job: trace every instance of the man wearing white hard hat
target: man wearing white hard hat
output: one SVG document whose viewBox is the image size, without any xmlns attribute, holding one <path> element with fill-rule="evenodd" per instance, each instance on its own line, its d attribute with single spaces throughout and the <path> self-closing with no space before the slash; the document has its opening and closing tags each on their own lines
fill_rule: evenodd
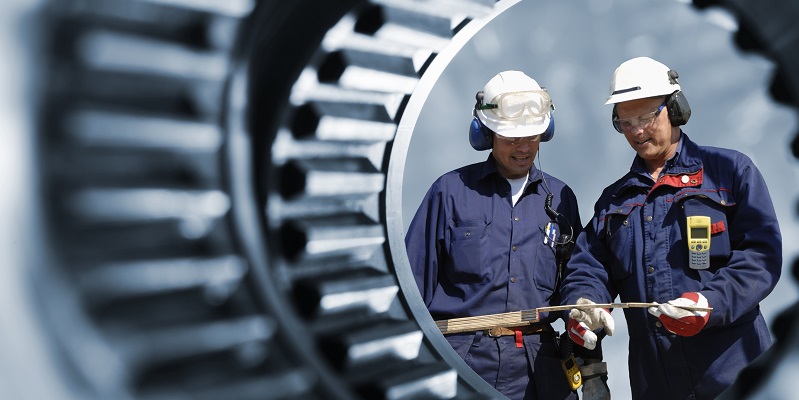
<svg viewBox="0 0 799 400">
<path fill-rule="evenodd" d="M 542 313 L 537 322 L 509 325 L 485 316 L 528 310 L 559 304 L 557 289 L 561 275 L 559 262 L 564 265 L 573 245 L 573 239 L 582 229 L 575 194 L 565 183 L 541 171 L 534 163 L 541 142 L 551 140 L 554 133 L 553 106 L 548 92 L 533 79 L 519 71 L 505 71 L 496 75 L 478 92 L 468 139 L 475 150 L 492 150 L 485 161 L 462 167 L 441 176 L 431 186 L 410 225 L 406 240 L 409 259 L 419 290 L 429 311 L 451 345 L 467 364 L 490 384 L 510 399 L 577 399 L 577 394 L 569 382 L 580 384 L 578 368 L 573 358 L 561 356 L 557 346 L 558 336 L 550 324 L 559 318 L 566 320 L 566 313 Z M 591 386 L 601 386 L 607 398 L 606 371 L 602 370 L 601 351 L 585 351 L 585 364 L 593 365 L 594 375 L 606 378 L 592 380 Z M 482 323 L 475 326 L 449 325 L 450 320 L 476 316 Z"/>
<path fill-rule="evenodd" d="M 613 105 L 612 126 L 623 135 L 636 154 L 628 173 L 605 189 L 595 205 L 595 214 L 578 238 L 560 293 L 565 304 L 611 303 L 617 296 L 625 303 L 652 303 L 648 308 L 624 308 L 629 334 L 629 364 L 631 392 L 634 399 L 714 399 L 733 383 L 740 370 L 768 348 L 772 340 L 758 304 L 776 287 L 782 264 L 781 236 L 775 211 L 763 177 L 750 158 L 738 151 L 697 145 L 681 129 L 692 113 L 679 83 L 677 72 L 650 58 L 642 57 L 623 62 L 614 72 L 606 105 Z M 575 308 L 570 311 L 569 330 L 575 342 L 590 347 L 596 340 L 596 333 L 614 323 L 608 312 L 601 308 Z"/>
</svg>

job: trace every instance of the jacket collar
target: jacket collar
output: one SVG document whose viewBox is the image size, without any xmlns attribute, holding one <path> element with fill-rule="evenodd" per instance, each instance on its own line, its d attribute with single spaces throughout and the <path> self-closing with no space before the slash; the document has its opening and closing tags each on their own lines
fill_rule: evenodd
<svg viewBox="0 0 799 400">
<path fill-rule="evenodd" d="M 652 186 L 651 177 L 648 173 L 643 159 L 636 155 L 628 173 L 622 179 L 620 184 L 614 192 L 615 197 L 631 187 L 641 187 L 649 189 L 663 184 L 677 187 L 701 185 L 703 172 L 699 146 L 689 139 L 688 135 L 681 131 L 680 139 L 675 153 L 666 163 L 657 182 Z"/>
<path fill-rule="evenodd" d="M 496 175 L 496 177 L 505 181 L 506 179 L 502 177 L 498 170 L 496 166 L 496 161 L 492 153 L 489 153 L 487 160 L 483 164 L 480 175 L 480 180 L 485 179 L 493 175 Z M 536 167 L 534 163 L 529 171 L 528 180 L 528 184 L 539 182 L 542 180 L 542 175 Z"/>
</svg>

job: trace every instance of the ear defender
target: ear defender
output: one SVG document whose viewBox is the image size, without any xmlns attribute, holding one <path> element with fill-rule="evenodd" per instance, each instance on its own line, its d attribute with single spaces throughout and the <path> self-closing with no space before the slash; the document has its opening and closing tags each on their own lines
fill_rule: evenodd
<svg viewBox="0 0 799 400">
<path fill-rule="evenodd" d="M 469 129 L 469 140 L 471 147 L 478 151 L 482 151 L 491 149 L 493 144 L 493 132 L 483 124 L 477 115 L 477 109 L 483 105 L 484 92 L 479 90 L 476 94 L 476 103 L 473 109 L 473 117 Z M 555 129 L 554 114 L 554 104 L 550 112 L 550 121 L 546 129 L 541 135 L 541 142 L 546 142 L 551 140 L 554 136 Z"/>
<path fill-rule="evenodd" d="M 469 140 L 472 147 L 478 151 L 488 150 L 492 148 L 492 136 L 489 131 L 475 115 L 470 125 L 469 134 Z"/>
<path fill-rule="evenodd" d="M 682 91 L 678 91 L 669 96 L 667 103 L 667 107 L 669 119 L 673 126 L 678 126 L 685 125 L 688 121 L 691 115 L 691 110 L 687 100 Z"/>
<path fill-rule="evenodd" d="M 470 125 L 469 132 L 469 138 L 470 144 L 475 150 L 480 151 L 488 150 L 492 148 L 492 144 L 493 136 L 491 131 L 483 125 L 477 115 L 477 109 L 484 104 L 483 103 L 484 91 L 479 91 L 475 94 L 476 102 L 475 106 L 473 109 L 473 119 Z"/>
<path fill-rule="evenodd" d="M 618 114 L 616 109 L 616 105 L 614 103 L 612 110 L 612 123 L 614 128 L 617 132 L 622 133 L 621 126 L 620 128 L 620 123 L 618 120 Z"/>
<path fill-rule="evenodd" d="M 550 121 L 548 125 L 546 130 L 541 134 L 541 142 L 547 142 L 551 140 L 554 136 L 555 132 L 554 111 L 554 105 L 553 105 L 549 114 L 550 118 Z"/>
<path fill-rule="evenodd" d="M 691 110 L 687 100 L 681 90 L 679 90 L 670 95 L 667 100 L 667 107 L 669 119 L 673 126 L 678 126 L 685 125 L 688 121 L 691 115 Z M 674 84 L 678 84 L 678 79 L 679 75 L 676 70 L 670 69 L 668 72 L 669 83 Z"/>
</svg>

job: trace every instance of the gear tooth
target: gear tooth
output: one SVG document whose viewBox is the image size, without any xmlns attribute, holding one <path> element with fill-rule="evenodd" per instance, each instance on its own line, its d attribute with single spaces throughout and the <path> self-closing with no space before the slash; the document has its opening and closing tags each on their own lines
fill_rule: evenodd
<svg viewBox="0 0 799 400">
<path fill-rule="evenodd" d="M 185 44 L 103 29 L 89 30 L 79 37 L 76 46 L 78 60 L 85 68 L 109 71 L 156 74 L 163 76 L 173 76 L 181 78 L 223 79 L 228 72 L 228 60 L 225 52 L 193 48 Z M 153 60 L 161 60 L 164 62 L 153 62 Z"/>
<path fill-rule="evenodd" d="M 106 304 L 113 301 L 119 301 L 159 295 L 166 293 L 196 289 L 203 290 L 210 304 L 218 304 L 227 300 L 235 289 L 242 285 L 247 269 L 245 261 L 234 255 L 209 258 L 167 258 L 155 260 L 109 261 L 92 268 L 81 274 L 79 281 L 80 287 L 85 294 L 84 298 L 92 305 Z"/>
<path fill-rule="evenodd" d="M 211 220 L 221 218 L 228 212 L 230 205 L 230 200 L 224 192 L 216 191 L 192 191 L 149 188 L 126 189 L 122 188 L 94 188 L 79 191 L 68 197 L 65 202 L 67 210 L 77 219 L 95 224 L 126 222 L 141 222 L 165 220 Z"/>
<path fill-rule="evenodd" d="M 310 399 L 319 398 L 313 390 L 319 382 L 319 378 L 310 368 L 282 368 L 281 370 L 265 375 L 254 374 L 244 377 L 235 377 L 228 373 L 215 374 L 215 380 L 206 379 L 201 382 L 188 382 L 177 378 L 170 382 L 159 382 L 149 385 L 141 394 L 141 398 L 152 399 L 179 399 L 188 397 L 198 400 L 237 399 L 246 400 L 277 399 Z"/>
<path fill-rule="evenodd" d="M 742 50 L 751 52 L 756 51 L 763 48 L 760 41 L 749 29 L 748 24 L 743 26 L 739 26 L 733 37 L 735 44 Z"/>
<path fill-rule="evenodd" d="M 799 159 L 799 132 L 797 132 L 794 136 L 793 140 L 791 142 L 791 151 L 794 157 L 795 158 Z M 797 214 L 799 214 L 799 206 L 797 206 Z"/>
<path fill-rule="evenodd" d="M 304 104 L 296 109 L 293 119 L 291 132 L 297 140 L 312 139 L 322 141 L 355 142 L 386 142 L 392 139 L 396 131 L 396 124 L 389 122 L 378 122 L 359 119 L 324 115 L 311 104 Z"/>
<path fill-rule="evenodd" d="M 177 1 L 117 1 L 95 0 L 74 0 L 57 5 L 63 12 L 71 15 L 62 29 L 71 35 L 95 32 L 116 32 L 120 35 L 129 35 L 133 37 L 148 38 L 181 44 L 187 48 L 230 51 L 234 45 L 242 17 L 249 15 L 240 13 L 248 9 L 239 5 L 244 1 L 218 2 L 207 2 L 208 7 L 185 7 L 195 5 L 190 1 L 183 1 L 181 6 Z M 213 6 L 220 10 L 227 8 L 228 12 L 214 13 Z M 81 42 L 73 41 L 72 46 Z"/>
<path fill-rule="evenodd" d="M 90 71 L 82 70 L 73 70 L 66 73 L 69 84 L 58 83 L 64 96 L 71 98 L 73 102 L 70 112 L 80 113 L 108 107 L 112 105 L 115 112 L 129 112 L 161 117 L 172 116 L 183 119 L 195 118 L 210 121 L 217 119 L 220 113 L 219 102 L 224 90 L 224 83 L 219 81 L 186 77 L 171 78 L 158 75 L 138 72 L 109 71 L 101 70 Z"/>
<path fill-rule="evenodd" d="M 421 349 L 423 335 L 416 325 L 407 321 L 396 321 L 388 319 L 376 320 L 361 318 L 363 322 L 359 325 L 335 329 L 328 328 L 326 333 L 322 335 L 320 347 L 330 362 L 338 369 L 346 373 L 351 373 L 363 368 L 371 368 L 372 366 L 389 364 L 397 366 L 406 361 L 416 359 L 419 355 Z"/>
<path fill-rule="evenodd" d="M 719 0 L 692 0 L 692 4 L 696 7 L 700 9 L 704 9 L 712 6 L 716 6 L 720 4 L 722 2 Z"/>
<path fill-rule="evenodd" d="M 294 160 L 284 167 L 283 179 L 284 197 L 294 197 L 300 195 L 307 197 L 361 196 L 379 193 L 384 189 L 384 175 L 378 171 L 374 170 L 374 166 L 365 159 L 311 159 L 307 160 Z"/>
<path fill-rule="evenodd" d="M 321 63 L 317 72 L 319 81 L 325 83 L 335 83 L 344 88 L 368 91 L 386 91 L 406 93 L 411 93 L 418 82 L 419 73 L 427 64 L 428 59 L 433 58 L 432 53 L 428 52 L 429 56 L 420 62 L 412 56 L 420 57 L 419 53 L 407 56 L 350 50 L 348 51 L 338 51 L 328 54 Z"/>
<path fill-rule="evenodd" d="M 348 67 L 358 67 L 363 70 L 373 70 L 405 77 L 418 78 L 420 74 L 420 66 L 426 63 L 433 54 L 430 50 L 421 50 L 399 54 L 371 52 L 354 50 L 340 50 L 328 54 L 320 65 L 318 73 L 320 82 L 336 82 L 344 75 Z"/>
<path fill-rule="evenodd" d="M 305 103 L 309 103 L 317 113 L 321 115 L 332 116 L 378 122 L 395 122 L 406 100 L 407 94 L 403 93 L 349 90 L 327 85 L 321 85 L 303 92 L 295 92 L 296 99 Z"/>
<path fill-rule="evenodd" d="M 215 15 L 220 15 L 241 18 L 248 16 L 253 10 L 255 6 L 255 0 L 229 0 L 221 2 L 217 1 L 170 0 L 143 0 L 147 3 L 162 5 L 166 8 L 171 8 L 176 7 L 183 9 Z"/>
<path fill-rule="evenodd" d="M 274 334 L 276 327 L 275 322 L 259 316 L 247 316 L 211 322 L 181 324 L 177 326 L 167 326 L 160 329 L 154 329 L 143 331 L 130 330 L 118 335 L 113 339 L 119 342 L 123 352 L 133 366 L 164 365 L 175 363 L 190 358 L 233 350 L 255 343 L 263 344 L 269 341 Z M 255 350 L 254 346 L 249 346 L 249 350 Z"/>
<path fill-rule="evenodd" d="M 358 392 L 365 398 L 400 399 L 427 398 L 444 399 L 459 398 L 457 383 L 457 372 L 443 363 L 433 363 L 422 365 L 406 365 L 400 369 L 395 368 L 390 374 L 386 374 L 387 371 L 377 370 L 365 373 L 371 380 L 361 381 L 358 385 Z"/>
<path fill-rule="evenodd" d="M 364 8 L 358 13 L 354 27 L 355 32 L 388 41 L 420 48 L 430 48 L 436 50 L 446 47 L 453 34 L 449 18 L 431 14 L 426 14 L 418 8 L 410 7 L 396 7 L 400 3 L 396 2 L 390 5 L 374 5 Z"/>
<path fill-rule="evenodd" d="M 780 103 L 788 105 L 792 104 L 796 104 L 799 99 L 799 92 L 791 92 L 790 88 L 795 87 L 799 90 L 799 79 L 794 78 L 793 81 L 796 82 L 792 85 L 792 80 L 790 74 L 786 74 L 782 67 L 778 67 L 769 86 L 769 91 L 773 99 Z M 799 38 L 797 44 L 795 47 L 799 47 Z"/>
<path fill-rule="evenodd" d="M 383 25 L 389 26 L 396 25 L 427 33 L 444 38 L 451 38 L 460 28 L 464 26 L 475 16 L 483 16 L 491 12 L 493 8 L 484 6 L 478 3 L 458 2 L 446 0 L 440 1 L 408 2 L 392 0 L 375 0 L 374 2 L 382 6 L 382 17 Z"/>
<path fill-rule="evenodd" d="M 213 124 L 187 119 L 138 113 L 100 110 L 99 108 L 78 110 L 65 116 L 64 127 L 66 139 L 73 141 L 75 146 L 82 148 L 90 147 L 144 149 L 166 149 L 177 152 L 198 151 L 206 152 L 218 150 L 222 143 L 222 135 L 218 127 Z"/>
<path fill-rule="evenodd" d="M 365 276 L 344 278 L 340 276 L 317 276 L 312 279 L 306 278 L 298 281 L 295 288 L 295 299 L 301 311 L 308 318 L 322 318 L 357 312 L 367 315 L 377 315 L 387 313 L 390 307 L 397 299 L 398 288 L 391 276 L 384 274 L 375 275 L 371 274 Z"/>
<path fill-rule="evenodd" d="M 343 257 L 355 261 L 370 257 L 380 249 L 385 240 L 381 225 L 373 223 L 360 215 L 339 215 L 331 217 L 298 219 L 290 221 L 283 225 L 280 236 L 282 240 L 285 253 L 291 260 L 299 260 L 318 259 L 328 257 Z"/>
</svg>

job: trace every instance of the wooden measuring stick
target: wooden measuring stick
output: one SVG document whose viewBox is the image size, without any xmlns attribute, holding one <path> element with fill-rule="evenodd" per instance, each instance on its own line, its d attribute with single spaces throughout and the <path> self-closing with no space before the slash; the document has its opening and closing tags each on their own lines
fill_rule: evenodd
<svg viewBox="0 0 799 400">
<path fill-rule="evenodd" d="M 545 312 L 563 311 L 575 308 L 580 309 L 607 308 L 643 308 L 656 307 L 660 305 L 659 303 L 642 303 L 632 302 L 630 303 L 615 303 L 553 306 L 503 313 L 458 318 L 436 321 L 436 325 L 443 334 L 466 332 L 484 330 L 496 327 L 515 327 L 528 325 L 539 321 L 539 314 Z M 711 312 L 713 308 L 693 306 L 679 306 L 675 305 L 675 307 L 693 311 L 698 311 Z"/>
</svg>

